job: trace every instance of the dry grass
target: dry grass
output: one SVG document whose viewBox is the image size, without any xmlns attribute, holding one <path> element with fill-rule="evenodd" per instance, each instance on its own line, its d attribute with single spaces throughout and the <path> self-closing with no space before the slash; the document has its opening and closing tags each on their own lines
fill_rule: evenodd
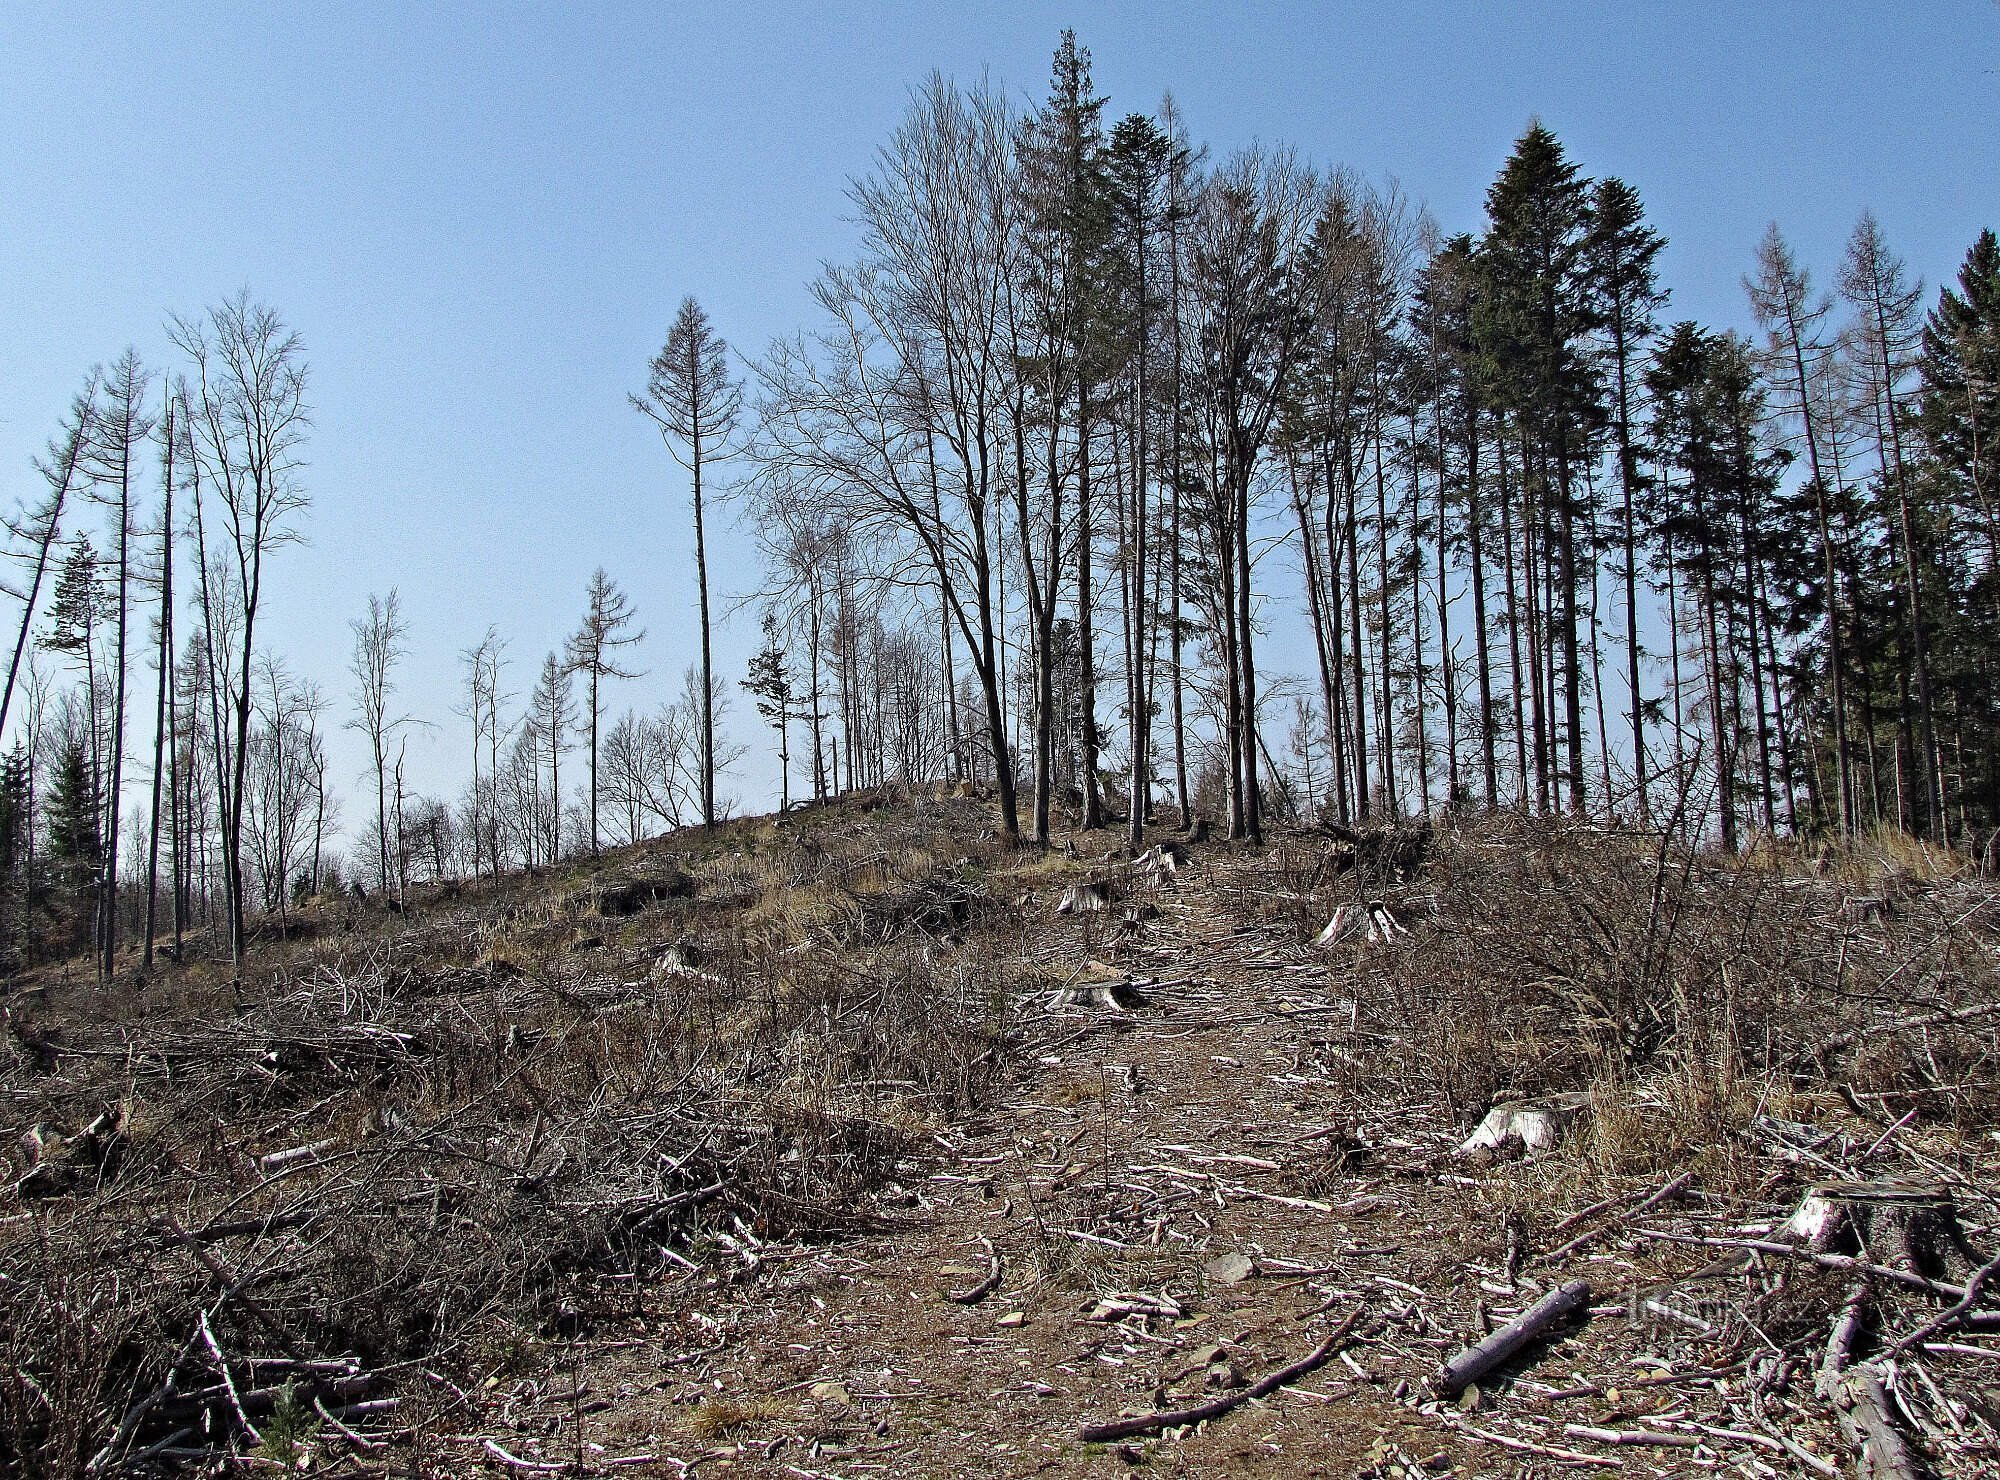
<svg viewBox="0 0 2000 1480">
<path fill-rule="evenodd" d="M 705 1399 L 693 1409 L 687 1418 L 687 1428 L 691 1435 L 702 1442 L 709 1443 L 736 1435 L 745 1429 L 783 1413 L 782 1406 L 769 1400 L 742 1401 L 729 1398 Z"/>
<path fill-rule="evenodd" d="M 2000 1000 L 2000 893 L 1953 856 L 1894 834 L 1866 839 L 1823 866 L 1802 849 L 1764 844 L 1745 857 L 1717 858 L 1669 836 L 1509 815 L 1362 848 L 1385 859 L 1420 845 L 1420 869 L 1368 869 L 1351 845 L 1308 834 L 1282 840 L 1262 867 L 1239 874 L 1237 911 L 1248 918 L 1289 923 L 1304 946 L 1340 903 L 1383 899 L 1414 931 L 1393 947 L 1348 946 L 1332 955 L 1335 985 L 1356 999 L 1357 1024 L 1380 1030 L 1379 1045 L 1362 1061 L 1329 1056 L 1323 1067 L 1349 1091 L 1426 1099 L 1467 1128 L 1498 1098 L 1589 1091 L 1592 1114 L 1567 1156 L 1574 1176 L 1600 1186 L 1696 1164 L 1729 1184 L 1737 1175 L 1744 1130 L 1757 1116 L 1794 1118 L 1814 1097 L 1889 1096 L 1897 1112 L 1969 1139 L 2000 1124 L 2000 1015 L 1900 1028 L 1902 1021 Z"/>
<path fill-rule="evenodd" d="M 239 1388 L 271 1385 L 273 1355 L 349 1363 L 359 1375 L 313 1397 L 385 1396 L 410 1382 L 417 1362 L 461 1383 L 518 1363 L 520 1350 L 630 1309 L 635 1292 L 681 1271 L 729 1271 L 764 1246 L 884 1225 L 876 1194 L 922 1163 L 933 1130 L 980 1106 L 1010 1064 L 1019 925 L 984 907 L 983 866 L 999 857 L 977 808 L 957 807 L 914 819 L 821 809 L 807 822 L 745 824 L 741 849 L 728 837 L 658 843 L 555 878 L 507 880 L 388 915 L 349 908 L 267 952 L 239 995 L 209 963 L 167 971 L 144 991 L 102 991 L 55 972 L 13 997 L 0 1092 L 9 1143 L 36 1125 L 52 1150 L 36 1194 L 0 1206 L 0 1472 L 72 1474 L 95 1453 L 127 1454 L 194 1417 L 225 1447 L 243 1436 L 201 1326 L 204 1316 Z M 781 880 L 836 876 L 859 877 L 838 920 L 823 922 Z M 85 1156 L 67 1139 L 109 1107 L 113 1129 Z M 208 1396 L 135 1409 L 134 1398 L 169 1384 Z"/>
</svg>

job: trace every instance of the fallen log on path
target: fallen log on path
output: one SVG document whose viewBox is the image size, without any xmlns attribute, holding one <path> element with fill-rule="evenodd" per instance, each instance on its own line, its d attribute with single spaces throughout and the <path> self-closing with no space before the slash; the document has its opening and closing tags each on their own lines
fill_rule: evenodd
<svg viewBox="0 0 2000 1480">
<path fill-rule="evenodd" d="M 1303 1358 L 1247 1386 L 1226 1393 L 1206 1403 L 1176 1410 L 1159 1410 L 1143 1415 L 1082 1426 L 1077 1437 L 1084 1442 L 1107 1442 L 1204 1422 L 1224 1415 L 1251 1400 L 1263 1398 L 1283 1386 L 1313 1372 L 1330 1361 L 1351 1338 L 1367 1306 L 1356 1305 L 1329 1336 Z"/>
<path fill-rule="evenodd" d="M 1842 1434 L 1856 1453 L 1856 1471 L 1862 1480 L 1919 1480 L 1922 1470 L 1894 1423 L 1881 1369 L 1872 1364 L 1850 1365 L 1853 1347 L 1869 1303 L 1869 1286 L 1865 1280 L 1853 1286 L 1829 1338 L 1827 1350 L 1815 1382 L 1818 1393 L 1833 1409 Z"/>
<path fill-rule="evenodd" d="M 1432 1383 L 1439 1395 L 1450 1399 L 1489 1375 L 1535 1341 L 1586 1311 L 1593 1293 L 1587 1281 L 1575 1280 L 1556 1288 L 1512 1320 L 1442 1365 Z"/>
</svg>

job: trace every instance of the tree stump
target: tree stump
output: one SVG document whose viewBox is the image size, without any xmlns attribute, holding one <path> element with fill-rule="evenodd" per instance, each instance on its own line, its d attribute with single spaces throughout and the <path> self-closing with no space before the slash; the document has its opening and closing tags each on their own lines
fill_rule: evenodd
<svg viewBox="0 0 2000 1480">
<path fill-rule="evenodd" d="M 1510 1155 L 1533 1156 L 1555 1148 L 1565 1132 L 1568 1122 L 1588 1106 L 1590 1097 L 1587 1093 L 1572 1093 L 1535 1101 L 1509 1100 L 1494 1105 L 1471 1135 L 1456 1149 L 1459 1155 L 1492 1160 Z"/>
<path fill-rule="evenodd" d="M 1080 981 L 1059 989 L 1052 1006 L 1058 1008 L 1092 1008 L 1109 1011 L 1130 1012 L 1144 1005 L 1145 997 L 1127 981 Z"/>
<path fill-rule="evenodd" d="M 1978 1262 L 1963 1235 L 1950 1194 L 1942 1185 L 1914 1181 L 1829 1182 L 1810 1187 L 1785 1230 L 1816 1252 L 1854 1254 L 1924 1277 L 1964 1278 Z"/>
<path fill-rule="evenodd" d="M 1409 934 L 1409 930 L 1384 902 L 1373 901 L 1360 905 L 1342 905 L 1335 910 L 1324 930 L 1314 939 L 1314 946 L 1328 948 L 1348 938 L 1359 938 L 1370 944 L 1390 944 Z"/>
<path fill-rule="evenodd" d="M 1065 891 L 1057 907 L 1058 915 L 1097 913 L 1108 911 L 1113 900 L 1115 891 L 1110 881 L 1095 881 L 1072 886 Z"/>
</svg>

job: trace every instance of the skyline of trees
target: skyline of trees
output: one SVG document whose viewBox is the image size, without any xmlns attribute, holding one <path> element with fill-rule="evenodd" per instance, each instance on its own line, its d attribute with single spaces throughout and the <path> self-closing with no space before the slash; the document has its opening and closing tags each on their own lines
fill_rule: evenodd
<svg viewBox="0 0 2000 1480">
<path fill-rule="evenodd" d="M 692 296 L 683 300 L 636 405 L 687 472 L 700 632 L 679 693 L 649 712 L 606 708 L 605 684 L 683 667 L 682 649 L 641 656 L 640 612 L 600 565 L 573 636 L 541 661 L 525 698 L 505 692 L 506 639 L 494 628 L 463 654 L 470 779 L 456 799 L 406 789 L 394 669 L 412 641 L 393 590 L 354 623 L 354 727 L 369 741 L 368 882 L 397 895 L 414 879 L 533 867 L 727 813 L 717 786 L 744 752 L 723 729 L 731 690 L 748 691 L 779 765 L 780 803 L 889 782 L 989 785 L 1005 833 L 1046 845 L 1061 813 L 1084 827 L 1210 824 L 1255 844 L 1271 817 L 1336 821 L 1508 805 L 1652 822 L 1687 814 L 1727 849 L 1756 836 L 1893 828 L 1976 852 L 2000 823 L 2000 487 L 2000 248 L 1987 230 L 1932 292 L 1865 212 L 1823 290 L 1773 223 L 1742 280 L 1754 336 L 1676 318 L 1639 188 L 1587 172 L 1535 122 L 1499 167 L 1477 227 L 1452 233 L 1401 191 L 1264 144 L 1211 161 L 1171 104 L 1108 121 L 1085 48 L 1065 32 L 1038 105 L 932 74 L 868 169 L 849 182 L 858 247 L 810 284 L 814 321 L 738 361 Z M 88 943 L 108 974 L 121 948 L 202 927 L 240 965 L 253 919 L 361 874 L 338 847 L 342 777 L 327 777 L 328 700 L 259 641 L 271 556 L 302 534 L 308 370 L 302 339 L 246 293 L 168 328 L 179 363 L 147 368 L 132 351 L 89 375 L 38 464 L 38 494 L 8 522 L 8 593 L 20 607 L 0 715 L 0 910 L 10 949 Z M 711 605 L 708 524 L 720 509 L 748 526 L 764 563 L 735 608 Z M 745 673 L 717 670 L 712 631 L 749 606 L 763 641 Z"/>
</svg>

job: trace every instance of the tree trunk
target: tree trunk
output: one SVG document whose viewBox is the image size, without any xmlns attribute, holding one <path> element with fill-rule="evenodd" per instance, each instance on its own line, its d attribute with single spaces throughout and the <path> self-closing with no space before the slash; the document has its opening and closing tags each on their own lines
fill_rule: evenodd
<svg viewBox="0 0 2000 1480">
<path fill-rule="evenodd" d="M 706 571 L 702 473 L 703 456 L 701 423 L 695 418 L 691 427 L 692 502 L 701 632 L 702 710 L 702 794 L 704 831 L 713 831 L 715 824 L 715 788 L 713 690 L 710 604 Z M 558 793 L 556 804 L 559 816 L 560 798 Z"/>
<path fill-rule="evenodd" d="M 156 930 L 161 825 L 160 810 L 163 774 L 163 752 L 171 754 L 169 711 L 169 696 L 172 685 L 172 621 L 173 495 L 175 428 L 171 396 L 165 414 L 165 481 L 162 531 L 160 628 L 157 652 L 158 674 L 153 752 L 143 969 L 148 973 L 152 970 Z"/>
</svg>

